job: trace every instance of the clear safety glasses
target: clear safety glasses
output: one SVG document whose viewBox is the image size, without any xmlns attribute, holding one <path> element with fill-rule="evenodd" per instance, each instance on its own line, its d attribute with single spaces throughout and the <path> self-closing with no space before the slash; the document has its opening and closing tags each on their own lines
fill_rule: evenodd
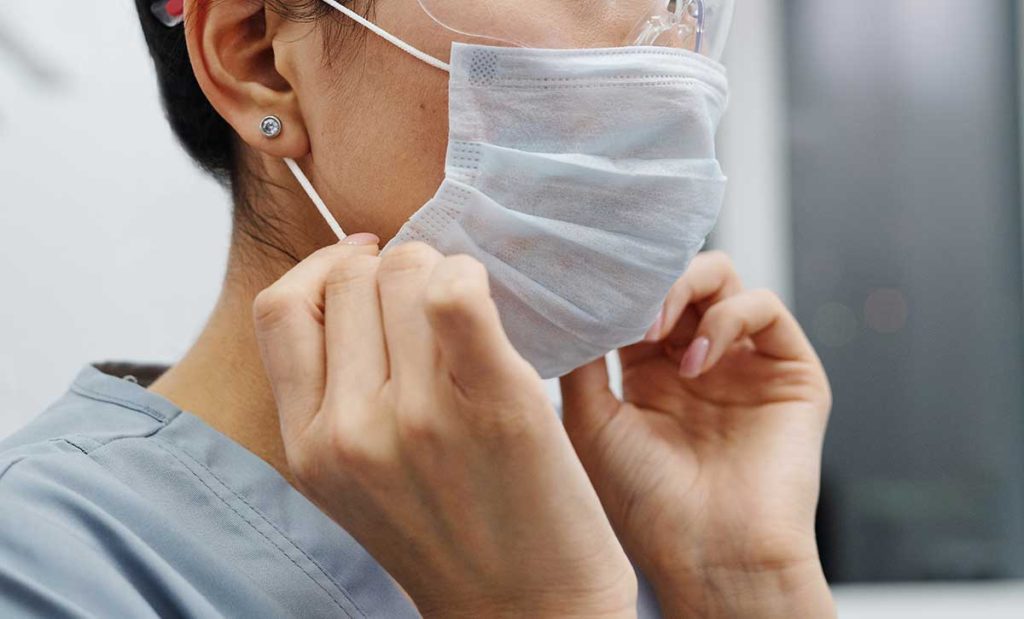
<svg viewBox="0 0 1024 619">
<path fill-rule="evenodd" d="M 438 24 L 456 34 L 482 39 L 498 44 L 534 48 L 585 48 L 648 45 L 686 49 L 718 60 L 722 56 L 732 19 L 735 0 L 417 0 L 428 16 Z"/>
<path fill-rule="evenodd" d="M 535 48 L 588 48 L 650 45 L 687 49 L 719 61 L 723 52 L 731 25 L 735 0 L 416 0 L 430 19 L 453 33 L 501 45 Z M 168 27 L 180 24 L 183 18 L 183 0 L 157 0 L 151 5 L 153 14 Z M 345 5 L 345 0 L 323 0 L 339 10 L 357 18 Z"/>
</svg>

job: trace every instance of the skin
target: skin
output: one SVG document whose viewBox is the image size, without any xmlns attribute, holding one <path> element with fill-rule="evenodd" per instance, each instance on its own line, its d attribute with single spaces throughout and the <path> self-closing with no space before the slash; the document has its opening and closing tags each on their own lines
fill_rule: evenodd
<svg viewBox="0 0 1024 619">
<path fill-rule="evenodd" d="M 316 253 L 256 298 L 256 328 L 279 406 L 286 453 L 300 489 L 357 538 L 407 591 L 425 617 L 634 617 L 638 584 L 634 572 L 533 368 L 513 349 L 503 331 L 484 267 L 467 256 L 444 257 L 423 243 L 406 244 L 379 258 L 373 237 L 361 246 L 364 234 Z"/>
<path fill-rule="evenodd" d="M 377 38 L 339 19 L 337 30 L 343 42 L 326 49 L 329 33 L 313 24 L 292 22 L 265 10 L 260 2 L 191 2 L 186 3 L 188 47 L 195 74 L 209 101 L 237 132 L 246 167 L 261 172 L 263 191 L 252 199 L 255 209 L 281 223 L 286 238 L 280 239 L 291 255 L 303 257 L 337 241 L 280 160 L 290 156 L 298 161 L 345 230 L 372 232 L 384 240 L 394 235 L 409 215 L 430 198 L 442 179 L 447 129 L 447 77 Z M 152 389 L 193 412 L 273 465 L 285 478 L 292 479 L 281 441 L 276 408 L 258 351 L 251 310 L 254 297 L 295 265 L 289 256 L 266 250 L 236 231 L 230 250 L 227 275 L 218 304 L 194 346 Z M 389 13 L 407 14 L 412 11 L 387 10 L 390 3 L 380 3 L 375 12 L 379 22 L 444 59 L 449 40 L 424 17 L 410 25 Z M 279 115 L 285 127 L 281 136 L 269 142 L 258 132 L 259 121 L 269 113 Z M 403 170 L 380 183 L 382 170 Z"/>
<path fill-rule="evenodd" d="M 653 579 L 668 616 L 829 616 L 833 612 L 812 539 L 818 463 L 829 399 L 824 373 L 794 320 L 772 296 L 740 294 L 737 282 L 706 290 L 710 282 L 734 282 L 732 269 L 695 267 L 676 287 L 654 342 L 624 350 L 627 403 L 612 399 L 599 364 L 582 369 L 564 381 L 568 432 L 562 430 L 539 389 L 540 379 L 509 346 L 496 319 L 479 264 L 442 258 L 424 245 L 399 254 L 403 264 L 377 256 L 377 239 L 389 239 L 442 181 L 447 129 L 447 76 L 340 19 L 342 43 L 330 47 L 321 25 L 291 22 L 265 10 L 260 2 L 202 2 L 186 1 L 188 47 L 197 79 L 212 104 L 237 132 L 244 163 L 267 181 L 251 201 L 256 209 L 280 222 L 288 253 L 305 258 L 300 266 L 236 233 L 221 297 L 195 347 L 151 388 L 262 457 L 370 549 L 427 615 L 466 616 L 631 616 L 637 589 L 623 546 Z M 414 0 L 377 2 L 374 22 L 436 57 L 446 59 L 452 37 L 414 8 Z M 345 229 L 364 232 L 340 246 L 287 172 L 281 157 L 297 159 Z M 561 28 L 579 43 L 602 41 L 601 25 L 567 14 Z M 701 356 L 696 324 L 707 326 L 711 352 L 694 378 L 680 377 L 684 349 L 690 347 L 688 372 Z M 274 141 L 258 133 L 259 120 L 271 112 L 282 118 L 286 130 Z M 409 372 L 407 352 L 419 349 L 434 350 Z M 314 380 L 299 389 L 289 367 Z M 351 362 L 332 371 L 332 351 Z M 361 341 L 337 333 L 379 334 Z M 333 395 L 363 390 L 357 401 Z M 528 548 L 509 562 L 509 548 Z M 466 350 L 475 341 L 493 345 Z"/>
<path fill-rule="evenodd" d="M 677 617 L 829 617 L 835 612 L 819 559 L 814 532 L 815 509 L 819 494 L 822 444 L 831 404 L 830 388 L 821 363 L 795 319 L 776 295 L 766 290 L 745 291 L 728 257 L 718 251 L 699 255 L 669 294 L 660 319 L 652 328 L 646 342 L 621 350 L 624 400 L 610 392 L 603 359 L 562 378 L 565 422 L 570 436 L 625 547 L 651 578 L 667 616 Z"/>
</svg>

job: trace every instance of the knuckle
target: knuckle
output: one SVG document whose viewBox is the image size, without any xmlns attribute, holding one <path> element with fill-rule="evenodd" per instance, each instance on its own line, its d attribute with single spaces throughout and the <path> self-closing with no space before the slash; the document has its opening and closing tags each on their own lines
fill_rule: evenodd
<svg viewBox="0 0 1024 619">
<path fill-rule="evenodd" d="M 734 264 L 730 255 L 721 250 L 709 250 L 704 252 L 699 253 L 692 261 L 688 272 L 692 273 L 696 272 L 703 273 L 720 273 L 728 275 L 735 272 Z"/>
<path fill-rule="evenodd" d="M 301 302 L 302 296 L 300 292 L 280 285 L 274 285 L 260 292 L 254 300 L 252 309 L 254 322 L 258 328 L 270 328 L 286 319 Z"/>
<path fill-rule="evenodd" d="M 360 432 L 345 423 L 333 423 L 330 428 L 327 435 L 328 450 L 331 460 L 339 466 L 346 474 L 366 474 L 380 469 L 382 464 Z"/>
<path fill-rule="evenodd" d="M 386 276 L 419 270 L 432 264 L 440 255 L 435 249 L 422 242 L 410 242 L 398 246 L 388 252 L 382 259 L 380 270 L 381 276 Z"/>
<path fill-rule="evenodd" d="M 380 259 L 372 256 L 359 255 L 347 257 L 336 264 L 332 267 L 326 279 L 326 288 L 328 292 L 342 290 L 356 283 L 372 280 L 379 265 Z"/>
<path fill-rule="evenodd" d="M 486 269 L 476 260 L 468 256 L 456 256 L 446 260 L 446 268 L 433 279 L 425 292 L 425 303 L 428 312 L 439 317 L 464 315 L 470 313 L 478 304 L 490 298 Z"/>
<path fill-rule="evenodd" d="M 324 477 L 323 472 L 323 460 L 316 456 L 315 452 L 308 449 L 288 449 L 286 453 L 287 462 L 290 470 L 297 480 L 303 485 L 309 487 L 318 487 Z"/>
<path fill-rule="evenodd" d="M 318 259 L 323 259 L 327 261 L 333 262 L 346 257 L 355 249 L 353 246 L 347 246 L 340 243 L 336 243 L 319 248 L 307 257 L 306 261 Z"/>
<path fill-rule="evenodd" d="M 719 268 L 730 272 L 735 271 L 735 267 L 734 262 L 731 256 L 722 250 L 711 250 L 704 253 L 703 255 L 708 262 Z"/>
<path fill-rule="evenodd" d="M 677 299 L 681 301 L 687 301 L 692 298 L 695 292 L 691 279 L 686 273 L 678 279 L 676 281 L 670 289 L 668 296 L 669 299 Z"/>
<path fill-rule="evenodd" d="M 399 440 L 403 445 L 412 446 L 419 448 L 428 448 L 440 446 L 444 441 L 444 433 L 438 416 L 420 406 L 415 408 L 403 409 L 403 413 L 398 416 L 397 429 Z"/>
<path fill-rule="evenodd" d="M 315 488 L 324 480 L 326 472 L 323 443 L 314 432 L 285 432 L 282 436 L 286 459 L 289 469 L 298 481 L 305 487 Z"/>
<path fill-rule="evenodd" d="M 487 272 L 485 266 L 477 259 L 467 254 L 456 254 L 449 257 L 445 260 L 448 270 L 466 277 L 474 277 L 485 281 L 487 277 Z"/>
<path fill-rule="evenodd" d="M 748 294 L 758 303 L 776 309 L 785 311 L 786 307 L 781 298 L 777 293 L 769 289 L 763 288 L 753 290 Z"/>
<path fill-rule="evenodd" d="M 736 313 L 735 303 L 721 302 L 713 305 L 707 309 L 703 316 L 702 322 L 714 324 L 722 321 Z"/>
<path fill-rule="evenodd" d="M 826 375 L 823 379 L 822 400 L 822 406 L 827 415 L 830 414 L 834 404 L 834 393 L 831 384 Z"/>
<path fill-rule="evenodd" d="M 427 291 L 425 304 L 428 313 L 436 317 L 463 316 L 469 314 L 479 299 L 479 295 L 476 290 L 477 286 L 470 283 L 454 280 L 450 280 L 430 287 Z"/>
<path fill-rule="evenodd" d="M 804 371 L 796 375 L 792 380 L 793 387 L 797 398 L 814 404 L 822 417 L 822 421 L 826 423 L 831 414 L 834 403 L 834 395 L 830 381 L 823 368 L 819 366 L 809 371 Z"/>
</svg>

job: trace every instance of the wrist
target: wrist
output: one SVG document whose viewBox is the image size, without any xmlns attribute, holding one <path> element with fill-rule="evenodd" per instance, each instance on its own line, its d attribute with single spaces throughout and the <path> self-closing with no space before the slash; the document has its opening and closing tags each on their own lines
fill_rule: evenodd
<svg viewBox="0 0 1024 619">
<path fill-rule="evenodd" d="M 748 619 L 798 617 L 810 619 L 823 619 L 836 617 L 836 611 L 833 598 L 819 561 L 815 560 L 802 563 L 763 569 L 706 568 L 683 575 L 652 577 L 652 582 L 665 618 L 741 618 Z"/>
<path fill-rule="evenodd" d="M 570 608 L 568 603 L 561 609 L 549 607 L 540 608 L 534 605 L 511 606 L 503 605 L 487 605 L 464 609 L 440 608 L 433 610 L 419 609 L 424 619 L 476 619 L 480 617 L 486 617 L 490 619 L 520 619 L 524 618 L 537 619 L 637 619 L 636 603 L 629 609 L 602 611 L 596 611 L 592 610 L 584 611 L 577 607 Z"/>
<path fill-rule="evenodd" d="M 475 619 L 481 617 L 492 619 L 518 619 L 528 617 L 532 619 L 637 619 L 637 601 L 638 591 L 634 580 L 634 586 L 621 591 L 607 591 L 596 597 L 576 597 L 568 595 L 548 596 L 544 594 L 506 598 L 499 596 L 489 596 L 485 599 L 466 600 L 434 599 L 427 603 L 421 603 L 413 598 L 422 616 L 426 619 Z"/>
</svg>

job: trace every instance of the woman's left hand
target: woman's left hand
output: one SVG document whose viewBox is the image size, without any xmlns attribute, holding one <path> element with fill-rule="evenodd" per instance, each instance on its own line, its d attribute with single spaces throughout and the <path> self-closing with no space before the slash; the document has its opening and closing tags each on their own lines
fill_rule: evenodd
<svg viewBox="0 0 1024 619">
<path fill-rule="evenodd" d="M 830 388 L 822 365 L 794 317 L 773 293 L 743 290 L 729 259 L 720 252 L 700 254 L 671 292 L 660 319 L 645 342 L 621 350 L 625 402 L 612 395 L 603 359 L 562 379 L 566 425 L 577 450 L 627 551 L 652 581 L 666 616 L 823 617 L 835 614 L 821 567 L 814 532 L 823 439 L 831 403 Z"/>
</svg>

